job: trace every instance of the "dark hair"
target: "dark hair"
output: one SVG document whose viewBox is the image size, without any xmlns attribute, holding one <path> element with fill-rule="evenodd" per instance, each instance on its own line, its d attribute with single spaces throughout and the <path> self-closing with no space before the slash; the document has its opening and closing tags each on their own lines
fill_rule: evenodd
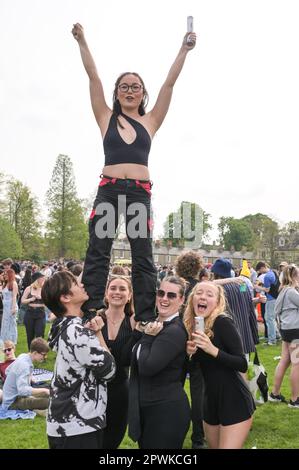
<svg viewBox="0 0 299 470">
<path fill-rule="evenodd" d="M 78 284 L 76 277 L 68 271 L 59 271 L 45 281 L 41 291 L 41 296 L 45 304 L 53 314 L 57 317 L 62 317 L 67 311 L 60 299 L 61 295 L 70 295 L 72 286 Z"/>
<path fill-rule="evenodd" d="M 43 338 L 39 337 L 37 337 L 31 341 L 30 348 L 30 352 L 47 353 L 48 353 L 50 349 L 48 344 Z"/>
<path fill-rule="evenodd" d="M 207 268 L 203 268 L 203 270 L 202 268 L 199 274 L 199 280 L 201 281 L 204 276 L 208 276 L 209 278 L 209 274 L 210 274 Z"/>
<path fill-rule="evenodd" d="M 198 275 L 199 271 L 203 266 L 203 261 L 201 256 L 199 253 L 192 251 L 187 252 L 183 253 L 177 258 L 176 263 L 176 271 L 177 275 L 185 279 L 189 278 L 193 278 Z"/>
<path fill-rule="evenodd" d="M 75 264 L 71 266 L 68 270 L 73 274 L 74 274 L 74 276 L 78 277 L 82 272 L 83 268 L 81 264 Z"/>
<path fill-rule="evenodd" d="M 25 271 L 25 274 L 22 280 L 22 289 L 25 290 L 28 286 L 32 284 L 32 270 L 30 265 L 30 269 L 29 266 L 28 266 Z"/>
<path fill-rule="evenodd" d="M 255 270 L 258 271 L 262 268 L 266 268 L 266 263 L 262 261 L 261 261 L 257 263 Z"/>
<path fill-rule="evenodd" d="M 117 97 L 118 91 L 118 87 L 123 77 L 127 75 L 133 75 L 137 77 L 140 81 L 142 85 L 143 89 L 143 97 L 142 101 L 139 106 L 138 111 L 140 116 L 143 116 L 145 113 L 145 109 L 148 103 L 148 98 L 149 100 L 148 94 L 143 81 L 139 74 L 134 72 L 125 72 L 120 75 L 117 79 L 115 83 L 115 85 L 113 93 L 113 114 L 118 118 L 118 117 L 122 110 L 119 101 Z M 118 119 L 118 123 L 119 124 L 122 129 L 123 127 Z"/>
<path fill-rule="evenodd" d="M 179 286 L 179 293 L 182 298 L 185 294 L 186 287 L 186 283 L 184 279 L 180 277 L 176 276 L 170 276 L 168 277 L 163 277 L 165 278 L 161 281 L 161 285 L 164 282 L 168 282 L 176 285 Z"/>
<path fill-rule="evenodd" d="M 68 261 L 66 264 L 66 267 L 69 271 L 71 267 L 77 264 L 75 262 L 71 260 L 72 261 Z"/>
</svg>

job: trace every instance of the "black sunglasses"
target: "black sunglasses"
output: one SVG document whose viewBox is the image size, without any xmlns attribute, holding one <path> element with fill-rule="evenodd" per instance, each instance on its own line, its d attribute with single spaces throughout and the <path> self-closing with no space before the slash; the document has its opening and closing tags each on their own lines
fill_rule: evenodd
<svg viewBox="0 0 299 470">
<path fill-rule="evenodd" d="M 11 352 L 13 348 L 5 348 L 7 349 L 3 349 L 4 353 L 9 352 Z"/>
<path fill-rule="evenodd" d="M 178 294 L 174 292 L 165 292 L 164 290 L 160 289 L 158 289 L 157 292 L 157 297 L 163 298 L 166 294 L 167 298 L 167 299 L 172 300 L 176 298 L 177 298 Z"/>
</svg>

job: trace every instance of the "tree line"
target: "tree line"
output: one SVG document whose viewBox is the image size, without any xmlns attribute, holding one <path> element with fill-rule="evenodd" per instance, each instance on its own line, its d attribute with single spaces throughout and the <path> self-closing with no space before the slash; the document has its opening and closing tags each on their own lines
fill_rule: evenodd
<svg viewBox="0 0 299 470">
<path fill-rule="evenodd" d="M 15 178 L 0 174 L 0 259 L 7 257 L 30 259 L 37 262 L 58 257 L 80 259 L 84 259 L 88 240 L 88 224 L 86 218 L 87 211 L 86 202 L 78 198 L 72 162 L 69 156 L 60 154 L 57 158 L 43 205 L 39 204 L 29 187 Z M 272 259 L 280 235 L 290 240 L 295 233 L 299 234 L 299 222 L 290 222 L 282 227 L 273 219 L 266 214 L 258 213 L 247 215 L 239 219 L 229 216 L 221 217 L 218 226 L 219 238 L 216 242 L 226 250 L 237 251 L 246 250 L 255 252 L 266 247 Z M 164 224 L 163 234 L 160 238 L 165 245 L 177 247 L 183 247 L 186 241 L 191 242 L 195 230 L 199 230 L 198 216 L 201 222 L 200 226 L 202 242 L 208 244 L 210 231 L 212 227 L 210 220 L 211 215 L 206 212 L 195 202 L 182 201 L 178 209 L 168 215 Z"/>
<path fill-rule="evenodd" d="M 68 258 L 83 259 L 86 251 L 88 236 L 87 223 L 85 219 L 86 209 L 82 200 L 78 199 L 72 163 L 69 156 L 60 154 L 57 158 L 42 209 L 36 198 L 28 186 L 17 179 L 0 174 L 0 259 L 10 256 L 16 259 L 30 259 L 37 262 L 59 257 Z M 42 216 L 47 212 L 46 221 Z"/>
</svg>

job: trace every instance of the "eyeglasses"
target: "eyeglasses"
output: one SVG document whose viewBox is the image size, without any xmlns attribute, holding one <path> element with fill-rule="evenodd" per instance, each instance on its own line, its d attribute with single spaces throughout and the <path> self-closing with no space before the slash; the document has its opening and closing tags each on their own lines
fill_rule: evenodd
<svg viewBox="0 0 299 470">
<path fill-rule="evenodd" d="M 7 349 L 3 349 L 3 351 L 4 353 L 9 352 L 10 352 L 14 349 L 12 348 L 5 348 Z"/>
<path fill-rule="evenodd" d="M 162 298 L 166 295 L 167 297 L 167 299 L 172 300 L 176 298 L 177 298 L 178 294 L 174 292 L 165 292 L 164 290 L 160 289 L 158 289 L 157 292 L 157 297 Z"/>
<path fill-rule="evenodd" d="M 118 87 L 121 92 L 125 93 L 129 91 L 130 88 L 133 93 L 138 93 L 143 88 L 142 85 L 141 85 L 137 83 L 133 83 L 132 85 L 128 85 L 127 83 L 123 83 L 118 86 Z"/>
<path fill-rule="evenodd" d="M 38 353 L 43 356 L 45 358 L 47 355 L 47 353 L 43 352 Z"/>
</svg>

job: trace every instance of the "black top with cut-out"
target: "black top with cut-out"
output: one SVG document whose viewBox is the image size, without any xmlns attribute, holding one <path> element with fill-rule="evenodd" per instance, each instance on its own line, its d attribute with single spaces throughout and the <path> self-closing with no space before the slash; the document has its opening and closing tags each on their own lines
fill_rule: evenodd
<svg viewBox="0 0 299 470">
<path fill-rule="evenodd" d="M 151 146 L 151 138 L 149 134 L 142 124 L 141 124 L 136 120 L 126 115 L 122 114 L 127 121 L 132 125 L 136 132 L 136 139 L 130 144 L 126 143 L 121 136 L 117 127 L 117 118 L 115 114 L 112 114 L 107 131 L 104 138 L 103 142 L 105 157 L 105 166 L 126 163 L 133 163 L 148 166 L 148 157 Z"/>
</svg>

